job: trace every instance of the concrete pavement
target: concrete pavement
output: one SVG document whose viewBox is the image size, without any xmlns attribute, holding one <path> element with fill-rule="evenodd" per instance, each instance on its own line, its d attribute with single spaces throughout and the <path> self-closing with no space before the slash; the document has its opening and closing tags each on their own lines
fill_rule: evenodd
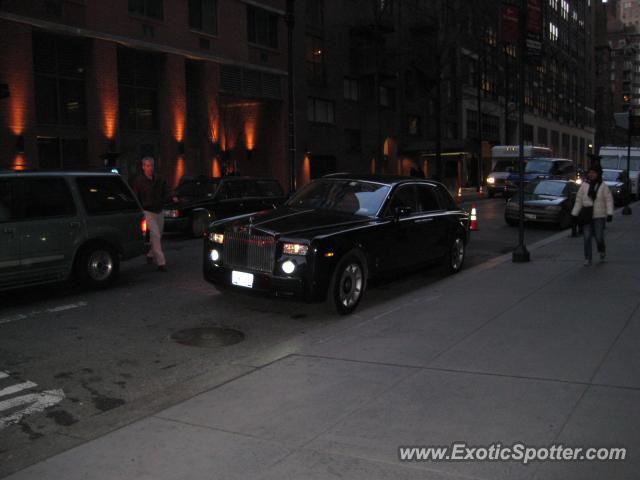
<svg viewBox="0 0 640 480">
<path fill-rule="evenodd" d="M 565 231 L 531 248 L 532 263 L 516 265 L 506 255 L 389 302 L 375 304 L 327 327 L 333 333 L 318 340 L 308 339 L 281 349 L 274 345 L 271 358 L 245 359 L 237 375 L 188 400 L 97 438 L 8 477 L 12 480 L 41 479 L 364 479 L 640 479 L 640 350 L 640 256 L 640 216 L 616 217 L 607 229 L 609 252 L 606 262 L 582 267 L 582 238 L 571 239 Z M 538 447 L 558 443 L 581 447 L 626 446 L 629 458 L 623 462 L 536 462 L 528 466 L 513 462 L 399 462 L 398 447 L 404 445 L 442 446 L 459 440 L 475 446 L 521 443 Z"/>
</svg>

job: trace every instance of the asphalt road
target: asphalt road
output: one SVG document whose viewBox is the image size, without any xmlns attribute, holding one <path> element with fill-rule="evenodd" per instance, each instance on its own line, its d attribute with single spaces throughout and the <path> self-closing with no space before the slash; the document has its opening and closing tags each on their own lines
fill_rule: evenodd
<svg viewBox="0 0 640 480">
<path fill-rule="evenodd" d="M 0 294 L 0 477 L 153 412 L 191 397 L 226 378 L 231 378 L 244 368 L 262 366 L 294 350 L 303 339 L 319 339 L 336 334 L 336 329 L 366 317 L 367 306 L 393 301 L 399 294 L 418 289 L 443 277 L 438 269 L 426 270 L 373 286 L 366 294 L 355 317 L 347 319 L 328 314 L 322 305 L 217 292 L 201 278 L 201 240 L 171 236 L 164 241 L 170 272 L 161 274 L 141 258 L 123 264 L 120 279 L 111 289 L 93 292 L 68 283 Z M 473 234 L 466 261 L 467 268 L 512 250 L 517 242 L 518 229 L 507 226 L 503 219 L 504 203 L 502 199 L 478 200 L 479 230 Z M 528 228 L 526 242 L 531 243 L 558 232 L 554 229 Z M 230 328 L 238 332 L 206 330 L 195 336 L 184 330 L 212 327 Z"/>
</svg>

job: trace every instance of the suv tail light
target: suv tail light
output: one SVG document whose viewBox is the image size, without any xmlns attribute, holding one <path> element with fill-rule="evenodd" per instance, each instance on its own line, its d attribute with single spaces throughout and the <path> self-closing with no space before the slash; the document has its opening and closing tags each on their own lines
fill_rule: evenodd
<svg viewBox="0 0 640 480">
<path fill-rule="evenodd" d="M 147 219 L 145 218 L 144 217 L 141 221 L 141 232 L 143 236 L 146 236 L 148 233 L 148 228 Z"/>
</svg>

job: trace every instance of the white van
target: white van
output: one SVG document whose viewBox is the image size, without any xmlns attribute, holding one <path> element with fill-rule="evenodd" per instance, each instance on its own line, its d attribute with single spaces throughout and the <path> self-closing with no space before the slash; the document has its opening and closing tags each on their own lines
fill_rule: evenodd
<svg viewBox="0 0 640 480">
<path fill-rule="evenodd" d="M 608 146 L 602 146 L 599 151 L 600 159 L 600 164 L 603 169 L 612 169 L 627 170 L 628 152 L 628 147 Z M 640 184 L 640 148 L 632 147 L 630 150 L 630 162 L 629 175 L 631 187 L 631 195 L 638 200 L 638 188 Z"/>
</svg>

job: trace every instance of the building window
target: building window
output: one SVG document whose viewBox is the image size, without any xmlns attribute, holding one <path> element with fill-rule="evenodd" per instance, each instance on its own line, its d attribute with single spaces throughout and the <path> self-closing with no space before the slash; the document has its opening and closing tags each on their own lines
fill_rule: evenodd
<svg viewBox="0 0 640 480">
<path fill-rule="evenodd" d="M 477 136 L 477 131 L 478 126 L 477 124 L 478 120 L 477 111 L 466 109 L 466 113 L 467 137 Z"/>
<path fill-rule="evenodd" d="M 61 169 L 73 170 L 74 169 L 84 169 L 88 167 L 87 139 L 63 139 L 52 137 L 38 137 L 37 142 L 39 168 L 52 170 Z"/>
<path fill-rule="evenodd" d="M 155 19 L 162 20 L 163 18 L 163 0 L 128 0 L 128 12 L 144 16 Z"/>
<path fill-rule="evenodd" d="M 192 139 L 198 139 L 201 132 L 201 119 L 200 110 L 202 103 L 203 93 L 201 88 L 200 73 L 200 62 L 188 59 L 185 63 L 185 88 L 187 108 L 186 117 L 186 121 L 187 131 Z"/>
<path fill-rule="evenodd" d="M 385 107 L 391 108 L 395 108 L 395 91 L 392 89 L 385 86 L 379 86 L 379 105 Z"/>
<path fill-rule="evenodd" d="M 412 136 L 418 136 L 421 134 L 420 123 L 420 117 L 416 115 L 409 115 L 408 120 L 408 134 Z"/>
<path fill-rule="evenodd" d="M 324 62 L 323 41 L 321 38 L 313 36 L 306 36 L 306 53 L 305 58 L 306 62 L 307 76 L 308 80 L 313 81 L 324 80 Z"/>
<path fill-rule="evenodd" d="M 353 129 L 345 129 L 345 152 L 349 154 L 357 154 L 362 152 L 361 130 Z"/>
<path fill-rule="evenodd" d="M 331 124 L 335 123 L 334 112 L 334 103 L 330 101 L 314 98 L 308 98 L 308 120 L 312 122 L 327 123 Z"/>
<path fill-rule="evenodd" d="M 491 140 L 499 140 L 500 134 L 499 118 L 498 116 L 482 113 L 482 128 L 483 138 Z"/>
<path fill-rule="evenodd" d="M 554 23 L 550 22 L 549 25 L 549 39 L 557 43 L 559 35 L 558 28 Z"/>
<path fill-rule="evenodd" d="M 277 15 L 262 9 L 248 6 L 247 11 L 248 41 L 251 43 L 272 48 L 278 48 L 278 19 Z"/>
<path fill-rule="evenodd" d="M 569 5 L 567 1 L 566 0 L 562 0 L 560 1 L 561 9 L 561 17 L 566 20 L 569 18 Z"/>
<path fill-rule="evenodd" d="M 217 0 L 189 0 L 189 24 L 190 28 L 214 35 L 217 34 Z"/>
<path fill-rule="evenodd" d="M 358 81 L 355 79 L 345 77 L 343 82 L 344 88 L 344 98 L 347 100 L 358 101 L 359 97 L 358 85 Z"/>
<path fill-rule="evenodd" d="M 120 47 L 118 51 L 118 79 L 120 124 L 123 129 L 142 130 L 157 130 L 158 126 L 158 62 L 155 54 Z"/>
<path fill-rule="evenodd" d="M 63 37 L 36 32 L 33 36 L 33 56 L 35 80 L 36 113 L 38 124 L 67 125 L 86 125 L 85 76 L 85 44 L 81 39 Z"/>
<path fill-rule="evenodd" d="M 322 29 L 324 24 L 324 0 L 306 0 L 306 19 L 307 25 L 318 29 Z"/>
</svg>

